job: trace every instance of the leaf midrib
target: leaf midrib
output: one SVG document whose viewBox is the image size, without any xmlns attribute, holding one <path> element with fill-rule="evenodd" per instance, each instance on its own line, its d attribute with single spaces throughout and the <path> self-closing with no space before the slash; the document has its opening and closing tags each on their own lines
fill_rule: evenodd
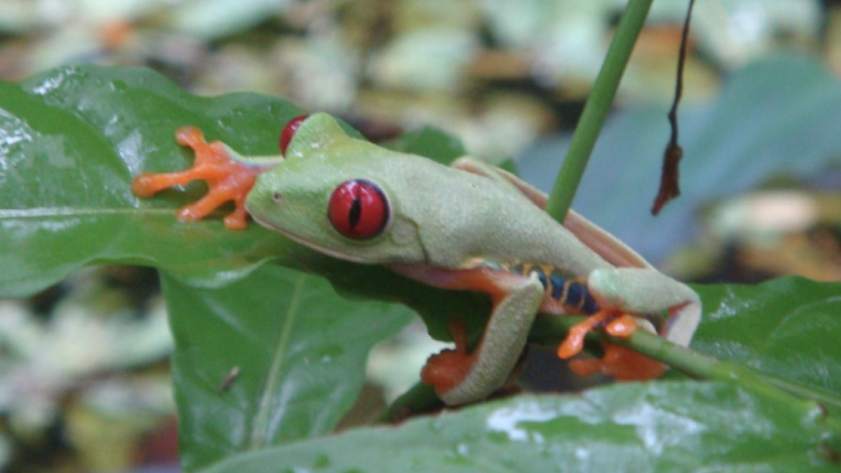
<svg viewBox="0 0 841 473">
<path fill-rule="evenodd" d="M 294 323 L 297 317 L 304 285 L 305 275 L 300 275 L 295 282 L 284 320 L 283 326 L 274 351 L 268 373 L 252 426 L 247 446 L 249 450 L 257 449 L 266 446 L 271 435 L 269 431 L 272 400 L 277 387 L 281 380 L 281 372 Z"/>
<path fill-rule="evenodd" d="M 89 208 L 67 207 L 34 207 L 25 209 L 0 209 L 0 220 L 51 218 L 61 218 L 84 217 L 106 215 L 120 215 L 124 214 L 133 215 L 163 215 L 168 214 L 175 215 L 174 209 L 170 208 Z"/>
</svg>

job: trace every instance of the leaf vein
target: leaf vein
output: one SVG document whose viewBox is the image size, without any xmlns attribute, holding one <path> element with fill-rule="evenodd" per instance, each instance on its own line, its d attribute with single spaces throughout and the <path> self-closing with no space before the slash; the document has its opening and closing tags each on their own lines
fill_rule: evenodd
<svg viewBox="0 0 841 473">
<path fill-rule="evenodd" d="M 252 427 L 248 445 L 248 449 L 257 449 L 266 446 L 271 435 L 270 430 L 270 420 L 273 396 L 281 380 L 280 376 L 294 323 L 298 315 L 301 297 L 304 287 L 305 275 L 300 275 L 296 280 L 281 331 L 262 392 Z"/>
<path fill-rule="evenodd" d="M 0 219 L 21 219 L 38 218 L 61 217 L 79 217 L 109 215 L 119 215 L 126 214 L 130 215 L 147 214 L 174 214 L 174 210 L 170 208 L 87 208 L 65 207 L 34 207 L 26 209 L 0 209 Z"/>
</svg>

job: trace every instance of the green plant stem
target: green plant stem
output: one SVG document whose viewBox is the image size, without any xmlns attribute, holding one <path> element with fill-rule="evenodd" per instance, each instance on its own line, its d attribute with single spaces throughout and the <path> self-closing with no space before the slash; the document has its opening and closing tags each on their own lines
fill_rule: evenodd
<svg viewBox="0 0 841 473">
<path fill-rule="evenodd" d="M 601 336 L 613 343 L 624 346 L 678 369 L 695 378 L 734 382 L 761 395 L 787 403 L 807 401 L 817 402 L 834 415 L 841 416 L 841 399 L 832 393 L 813 387 L 805 386 L 760 373 L 739 364 L 718 360 L 672 343 L 663 338 L 642 330 L 637 330 L 632 336 L 626 339 L 611 337 L 599 332 L 591 332 L 588 336 L 588 340 L 599 340 Z M 381 417 L 380 421 L 395 422 L 419 412 L 425 412 L 441 405 L 432 389 L 428 386 L 418 383 L 396 400 Z M 578 316 L 558 316 L 544 314 L 538 318 L 531 330 L 529 341 L 543 344 L 556 345 L 565 337 L 569 329 L 585 318 Z M 828 421 L 835 428 L 841 431 L 841 421 L 836 417 Z"/>
<path fill-rule="evenodd" d="M 630 0 L 617 28 L 601 68 L 594 82 L 593 87 L 577 125 L 562 167 L 555 181 L 548 200 L 547 212 L 559 222 L 563 221 L 571 204 L 598 136 L 606 118 L 637 38 L 643 26 L 653 0 Z"/>
<path fill-rule="evenodd" d="M 442 405 L 431 386 L 418 382 L 407 391 L 395 400 L 379 418 L 379 422 L 398 422 L 410 416 L 421 412 L 425 412 Z"/>
<path fill-rule="evenodd" d="M 759 373 L 739 364 L 721 361 L 701 354 L 684 347 L 676 345 L 661 337 L 638 329 L 631 337 L 624 339 L 604 336 L 613 343 L 625 346 L 680 370 L 695 378 L 731 381 L 767 396 L 790 402 L 793 396 L 799 400 L 808 400 L 817 402 L 834 413 L 841 414 L 841 399 L 831 393 L 779 379 Z M 563 339 L 570 327 L 583 320 L 583 317 L 562 316 L 540 316 L 532 329 L 532 340 L 554 344 Z M 590 333 L 589 338 L 599 337 L 596 333 Z"/>
</svg>

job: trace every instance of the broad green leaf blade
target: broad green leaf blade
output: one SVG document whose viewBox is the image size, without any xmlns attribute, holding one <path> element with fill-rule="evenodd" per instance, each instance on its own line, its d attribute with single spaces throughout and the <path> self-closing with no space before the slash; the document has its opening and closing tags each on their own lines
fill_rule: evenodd
<svg viewBox="0 0 841 473">
<path fill-rule="evenodd" d="M 815 405 L 786 405 L 756 397 L 731 385 L 685 381 L 618 385 L 587 391 L 578 396 L 535 397 L 524 396 L 474 407 L 432 418 L 414 420 L 395 428 L 361 429 L 346 434 L 288 445 L 234 457 L 204 471 L 208 473 L 245 473 L 299 471 L 374 473 L 433 472 L 531 472 L 760 471 L 777 472 L 838 471 L 830 462 L 831 452 L 823 442 L 828 429 Z"/>
<path fill-rule="evenodd" d="M 841 136 L 837 125 L 841 120 L 841 80 L 809 56 L 786 55 L 765 59 L 733 73 L 714 102 L 704 107 L 682 106 L 680 112 L 680 140 L 685 150 L 680 169 L 681 196 L 668 204 L 658 217 L 651 217 L 649 210 L 658 187 L 663 151 L 669 135 L 666 105 L 632 108 L 618 114 L 605 126 L 573 204 L 574 208 L 653 261 L 661 260 L 680 244 L 691 238 L 694 229 L 693 214 L 703 203 L 722 196 L 737 194 L 780 174 L 809 178 L 828 168 L 841 165 Z M 549 189 L 565 154 L 568 139 L 545 140 L 528 151 L 518 164 L 522 176 L 544 190 Z"/>
<path fill-rule="evenodd" d="M 456 138 L 434 127 L 423 127 L 423 128 L 407 132 L 385 144 L 388 147 L 397 151 L 425 156 L 427 156 L 442 164 L 448 164 L 458 158 L 466 154 L 463 144 Z"/>
<path fill-rule="evenodd" d="M 754 286 L 742 285 L 719 285 L 695 286 L 703 299 L 705 314 L 691 348 L 720 359 L 735 361 L 780 378 L 823 388 L 835 393 L 841 392 L 841 284 L 819 283 L 800 278 L 787 277 Z"/>
<path fill-rule="evenodd" d="M 186 168 L 193 158 L 174 142 L 174 130 L 189 123 L 201 127 L 210 139 L 221 139 L 244 153 L 272 154 L 280 126 L 300 110 L 278 99 L 243 93 L 211 99 L 192 97 L 161 76 L 148 70 L 124 68 L 69 67 L 54 70 L 18 85 L 0 83 L 0 235 L 0 248 L 14 250 L 0 252 L 0 296 L 20 296 L 50 285 L 81 265 L 99 262 L 150 264 L 205 284 L 217 284 L 243 275 L 268 258 L 281 256 L 290 251 L 305 253 L 299 247 L 256 226 L 240 233 L 225 231 L 218 219 L 187 225 L 176 222 L 172 207 L 198 197 L 201 186 L 191 186 L 192 192 L 167 192 L 154 199 L 139 199 L 131 194 L 130 179 L 142 171 L 168 171 Z"/>
<path fill-rule="evenodd" d="M 411 317 L 410 310 L 394 304 L 350 302 L 337 295 L 322 278 L 270 265 L 263 267 L 244 279 L 220 289 L 196 289 L 164 275 L 163 284 L 177 349 L 173 359 L 176 396 L 179 411 L 181 460 L 186 470 L 192 471 L 235 453 L 267 447 L 285 441 L 316 436 L 331 431 L 356 398 L 363 382 L 368 351 L 377 342 L 396 333 Z"/>
</svg>

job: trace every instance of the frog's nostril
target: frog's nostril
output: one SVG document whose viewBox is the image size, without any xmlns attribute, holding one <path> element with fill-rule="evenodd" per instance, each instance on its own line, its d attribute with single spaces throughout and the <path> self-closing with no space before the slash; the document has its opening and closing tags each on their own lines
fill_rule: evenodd
<svg viewBox="0 0 841 473">
<path fill-rule="evenodd" d="M 273 192 L 272 195 L 272 200 L 276 203 L 280 203 L 282 200 L 282 196 L 280 192 Z"/>
</svg>

